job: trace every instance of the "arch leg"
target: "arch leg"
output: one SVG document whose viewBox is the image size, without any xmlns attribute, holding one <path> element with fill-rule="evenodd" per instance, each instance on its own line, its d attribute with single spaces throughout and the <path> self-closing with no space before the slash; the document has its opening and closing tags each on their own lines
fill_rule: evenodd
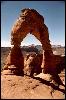
<svg viewBox="0 0 66 100">
<path fill-rule="evenodd" d="M 46 25 L 44 23 L 44 27 L 40 29 L 40 37 L 43 49 L 43 59 L 41 67 L 42 67 L 44 71 L 42 72 L 47 73 L 52 73 L 53 71 L 53 67 L 52 69 L 53 65 L 53 54 L 50 42 L 49 37 L 48 29 Z"/>
<path fill-rule="evenodd" d="M 24 60 L 21 50 L 20 46 L 15 45 L 11 50 L 6 60 L 6 64 L 8 68 L 6 69 L 9 69 L 13 74 L 22 75 L 23 75 L 24 61 Z"/>
</svg>

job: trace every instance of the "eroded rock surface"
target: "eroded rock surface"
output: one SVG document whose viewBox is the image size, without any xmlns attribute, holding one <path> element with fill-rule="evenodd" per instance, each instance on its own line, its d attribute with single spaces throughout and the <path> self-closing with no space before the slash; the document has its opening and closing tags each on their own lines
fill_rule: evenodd
<svg viewBox="0 0 66 100">
<path fill-rule="evenodd" d="M 14 46 L 11 50 L 6 60 L 5 67 L 4 65 L 4 70 L 8 70 L 7 69 L 12 71 L 10 72 L 13 72 L 15 74 L 23 74 L 24 63 L 24 59 L 22 54 L 21 49 L 19 46 Z"/>
<path fill-rule="evenodd" d="M 28 55 L 25 57 L 24 66 L 24 70 L 25 74 L 30 74 L 28 75 L 33 76 L 34 72 L 36 74 L 38 74 L 42 72 L 42 68 L 41 67 L 43 55 L 41 54 L 31 54 L 33 55 Z"/>
<path fill-rule="evenodd" d="M 23 76 L 9 75 L 4 75 L 4 71 L 3 70 L 1 77 L 1 99 L 65 99 L 65 92 L 64 94 L 65 87 L 60 85 L 59 88 L 58 88 L 49 82 L 52 80 L 49 80 L 51 76 L 48 74 L 46 74 L 46 75 L 42 73 L 38 75 L 34 78 L 32 78 L 28 76 Z M 62 75 L 62 74 L 59 75 L 61 75 L 61 79 L 63 77 L 64 80 L 64 77 Z M 38 79 L 35 79 L 36 78 Z M 41 78 L 43 79 L 40 79 Z M 65 81 L 64 82 L 65 84 Z"/>
<path fill-rule="evenodd" d="M 45 50 L 46 55 L 42 54 L 45 56 L 47 55 L 49 57 L 44 57 L 46 58 L 42 60 L 43 65 L 43 69 L 45 67 L 46 70 L 48 67 L 52 67 L 53 63 L 52 58 L 53 54 L 50 42 L 49 37 L 48 27 L 45 25 L 43 16 L 39 14 L 36 10 L 27 8 L 28 9 L 23 9 L 21 12 L 19 17 L 13 26 L 11 32 L 11 45 L 15 45 L 14 46 L 11 50 L 11 52 L 8 56 L 8 59 L 6 65 L 9 63 L 12 65 L 15 65 L 17 67 L 18 65 L 20 70 L 21 68 L 22 67 L 24 63 L 22 55 L 20 48 L 20 45 L 22 41 L 28 33 L 33 34 L 42 44 L 43 50 Z M 47 61 L 50 61 L 48 64 Z M 51 61 L 50 59 L 51 57 Z M 22 69 L 23 71 L 23 68 Z"/>
</svg>

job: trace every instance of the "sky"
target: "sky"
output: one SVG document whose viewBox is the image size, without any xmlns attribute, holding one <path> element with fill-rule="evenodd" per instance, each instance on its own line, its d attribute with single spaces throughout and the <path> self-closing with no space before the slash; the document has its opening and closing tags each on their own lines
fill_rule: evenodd
<svg viewBox="0 0 66 100">
<path fill-rule="evenodd" d="M 60 45 L 65 46 L 65 2 L 63 1 L 2 1 L 1 4 L 1 47 L 7 47 L 12 45 L 10 44 L 11 38 L 11 31 L 12 27 L 19 16 L 21 10 L 25 8 L 32 8 L 36 10 L 44 17 L 44 21 L 47 26 L 49 31 L 49 35 L 50 43 L 53 45 Z M 40 41 L 36 39 L 36 37 L 28 33 L 26 37 L 25 37 L 21 43 L 21 45 L 29 45 L 33 44 L 37 45 L 41 45 Z"/>
</svg>

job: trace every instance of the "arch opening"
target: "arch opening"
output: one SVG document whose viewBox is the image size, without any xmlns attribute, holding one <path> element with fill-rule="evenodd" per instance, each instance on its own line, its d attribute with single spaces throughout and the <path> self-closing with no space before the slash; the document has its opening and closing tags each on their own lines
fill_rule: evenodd
<svg viewBox="0 0 66 100">
<path fill-rule="evenodd" d="M 33 44 L 34 45 L 41 45 L 42 46 L 41 42 L 33 35 L 29 33 L 28 33 L 21 43 L 21 46 L 28 46 Z"/>
</svg>

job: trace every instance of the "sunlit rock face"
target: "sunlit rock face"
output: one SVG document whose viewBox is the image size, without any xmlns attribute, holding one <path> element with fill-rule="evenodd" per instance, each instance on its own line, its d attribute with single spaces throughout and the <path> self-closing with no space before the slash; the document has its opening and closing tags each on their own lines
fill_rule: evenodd
<svg viewBox="0 0 66 100">
<path fill-rule="evenodd" d="M 33 76 L 34 74 L 38 74 L 42 72 L 41 66 L 42 62 L 43 55 L 41 54 L 33 54 L 31 55 L 27 55 L 24 62 L 24 73 L 28 75 Z"/>
<path fill-rule="evenodd" d="M 21 50 L 22 49 L 18 46 L 14 46 L 11 50 L 6 60 L 6 66 L 4 66 L 5 71 L 6 70 L 9 69 L 7 70 L 12 70 L 13 73 L 21 74 L 22 73 L 23 74 L 24 60 Z M 18 72 L 17 73 L 17 71 L 18 71 Z"/>
<path fill-rule="evenodd" d="M 52 58 L 53 54 L 50 42 L 49 37 L 48 27 L 45 25 L 43 16 L 39 14 L 36 10 L 27 8 L 28 9 L 24 8 L 26 9 L 21 10 L 21 12 L 18 18 L 14 24 L 11 31 L 11 45 L 15 45 L 14 46 L 11 50 L 10 54 L 8 55 L 8 59 L 6 64 L 15 65 L 17 67 L 19 68 L 17 69 L 21 69 L 23 70 L 24 61 L 23 58 L 22 53 L 20 47 L 21 43 L 27 34 L 30 33 L 34 35 L 42 44 L 43 49 L 45 52 L 45 54 L 43 53 L 44 56 L 46 56 L 45 59 L 43 57 L 42 63 L 44 63 L 43 65 L 43 69 L 45 66 L 45 70 L 50 67 L 53 66 L 52 61 L 53 63 Z M 47 61 L 50 61 L 48 64 Z M 36 63 L 37 65 L 37 60 Z M 51 61 L 50 59 L 51 57 Z"/>
</svg>

